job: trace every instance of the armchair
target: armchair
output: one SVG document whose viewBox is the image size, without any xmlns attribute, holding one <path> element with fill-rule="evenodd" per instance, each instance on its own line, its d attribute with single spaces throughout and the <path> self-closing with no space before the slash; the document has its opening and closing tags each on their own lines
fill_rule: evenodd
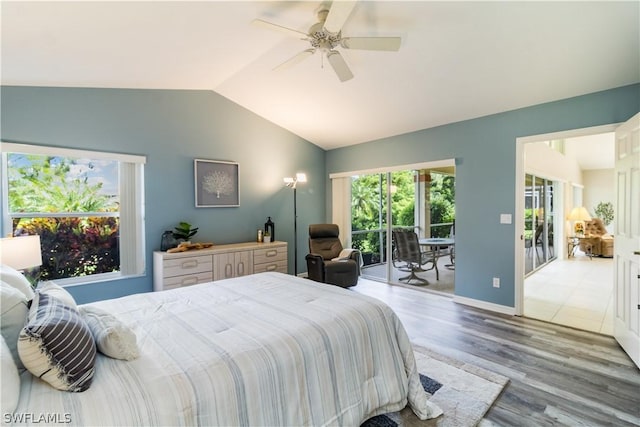
<svg viewBox="0 0 640 427">
<path fill-rule="evenodd" d="M 309 227 L 309 249 L 310 253 L 306 256 L 308 276 L 312 280 L 344 287 L 356 286 L 360 272 L 360 251 L 351 249 L 344 249 L 339 239 L 339 227 L 335 224 L 311 224 Z"/>
<path fill-rule="evenodd" d="M 601 219 L 599 218 L 594 218 L 589 221 L 585 221 L 585 236 L 589 239 L 581 239 L 580 244 L 580 250 L 595 256 L 609 257 L 613 257 L 613 252 L 614 238 L 607 231 Z"/>
</svg>

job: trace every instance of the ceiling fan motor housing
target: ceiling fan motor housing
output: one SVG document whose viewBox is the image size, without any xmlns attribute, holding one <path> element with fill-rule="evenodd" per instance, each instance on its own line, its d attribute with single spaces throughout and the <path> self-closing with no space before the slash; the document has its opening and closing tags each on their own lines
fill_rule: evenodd
<svg viewBox="0 0 640 427">
<path fill-rule="evenodd" d="M 309 30 L 309 41 L 312 47 L 326 51 L 332 50 L 335 46 L 339 45 L 341 40 L 341 33 L 333 34 L 327 31 L 324 27 L 324 20 L 311 26 Z"/>
</svg>

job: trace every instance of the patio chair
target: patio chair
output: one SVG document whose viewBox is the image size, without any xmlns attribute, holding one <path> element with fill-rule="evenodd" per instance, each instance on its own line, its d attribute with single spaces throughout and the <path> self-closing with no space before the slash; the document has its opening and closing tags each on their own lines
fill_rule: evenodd
<svg viewBox="0 0 640 427">
<path fill-rule="evenodd" d="M 404 264 L 405 268 L 410 272 L 409 276 L 399 278 L 400 281 L 405 281 L 408 283 L 415 280 L 428 284 L 428 280 L 417 276 L 416 272 L 424 272 L 435 269 L 436 273 L 436 279 L 439 280 L 439 274 L 437 266 L 437 248 L 432 251 L 422 251 L 417 234 L 412 230 L 400 229 L 396 229 L 392 231 L 395 254 L 398 262 Z M 431 264 L 429 268 L 423 268 L 423 266 Z"/>
<path fill-rule="evenodd" d="M 448 248 L 449 252 L 450 264 L 447 264 L 444 266 L 450 269 L 455 269 L 455 247 L 456 246 L 452 245 Z M 455 242 L 455 220 L 454 220 L 450 230 L 449 238 L 454 239 Z"/>
</svg>

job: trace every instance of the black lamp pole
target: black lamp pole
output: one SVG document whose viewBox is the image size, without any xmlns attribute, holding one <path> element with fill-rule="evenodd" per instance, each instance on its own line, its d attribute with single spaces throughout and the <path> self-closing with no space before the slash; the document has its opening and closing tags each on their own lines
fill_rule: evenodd
<svg viewBox="0 0 640 427">
<path fill-rule="evenodd" d="M 297 251 L 297 184 L 300 182 L 307 182 L 305 173 L 297 173 L 295 178 L 284 178 L 284 181 L 287 186 L 293 189 L 294 205 L 294 273 L 297 277 L 298 252 Z"/>
<path fill-rule="evenodd" d="M 294 184 L 293 188 L 294 206 L 294 275 L 297 276 L 298 255 L 297 250 L 297 200 L 296 187 Z"/>
</svg>

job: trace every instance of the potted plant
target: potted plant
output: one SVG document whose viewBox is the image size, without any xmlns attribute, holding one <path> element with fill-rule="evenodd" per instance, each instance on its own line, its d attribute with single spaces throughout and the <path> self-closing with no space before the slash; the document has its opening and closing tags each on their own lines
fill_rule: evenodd
<svg viewBox="0 0 640 427">
<path fill-rule="evenodd" d="M 173 236 L 180 241 L 185 242 L 189 242 L 192 236 L 193 236 L 197 233 L 199 228 L 192 228 L 191 224 L 187 222 L 180 222 L 178 226 L 174 228 Z"/>
<path fill-rule="evenodd" d="M 264 233 L 263 238 L 263 242 L 266 243 L 270 243 L 271 241 L 271 235 L 268 231 Z"/>
<path fill-rule="evenodd" d="M 600 218 L 605 226 L 607 226 L 612 222 L 614 217 L 614 213 L 613 204 L 610 202 L 601 202 L 597 204 L 597 205 L 594 211 L 596 217 Z"/>
</svg>

